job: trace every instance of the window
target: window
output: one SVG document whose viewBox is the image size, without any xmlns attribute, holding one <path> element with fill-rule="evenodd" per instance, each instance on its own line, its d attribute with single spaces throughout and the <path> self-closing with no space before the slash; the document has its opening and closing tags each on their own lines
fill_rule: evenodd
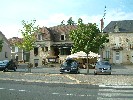
<svg viewBox="0 0 133 100">
<path fill-rule="evenodd" d="M 43 34 L 38 34 L 38 40 L 43 40 L 42 35 Z"/>
<path fill-rule="evenodd" d="M 13 53 L 18 52 L 18 47 L 12 47 L 11 53 L 12 51 Z"/>
<path fill-rule="evenodd" d="M 44 47 L 41 47 L 41 48 L 44 53 Z"/>
<path fill-rule="evenodd" d="M 18 47 L 15 47 L 15 52 L 18 52 Z"/>
<path fill-rule="evenodd" d="M 69 48 L 61 48 L 60 53 L 60 55 L 70 55 L 71 53 L 71 49 Z"/>
<path fill-rule="evenodd" d="M 120 55 L 119 51 L 116 51 L 116 60 L 119 60 L 119 55 Z"/>
<path fill-rule="evenodd" d="M 60 39 L 63 40 L 65 40 L 65 36 L 66 35 L 62 34 Z"/>
<path fill-rule="evenodd" d="M 110 52 L 108 51 L 106 51 L 106 59 L 109 59 L 110 57 Z"/>
<path fill-rule="evenodd" d="M 34 48 L 34 55 L 37 56 L 38 54 L 38 48 Z"/>
<path fill-rule="evenodd" d="M 48 50 L 48 47 L 45 47 L 45 52 L 49 51 Z"/>
<path fill-rule="evenodd" d="M 130 44 L 130 49 L 133 49 L 133 44 Z"/>
<path fill-rule="evenodd" d="M 5 52 L 5 58 L 8 58 L 7 52 Z"/>
<path fill-rule="evenodd" d="M 15 52 L 15 47 L 12 47 L 12 50 L 10 51 Z"/>
<path fill-rule="evenodd" d="M 114 31 L 115 32 L 120 32 L 119 29 L 120 28 L 116 25 L 115 24 Z"/>
</svg>

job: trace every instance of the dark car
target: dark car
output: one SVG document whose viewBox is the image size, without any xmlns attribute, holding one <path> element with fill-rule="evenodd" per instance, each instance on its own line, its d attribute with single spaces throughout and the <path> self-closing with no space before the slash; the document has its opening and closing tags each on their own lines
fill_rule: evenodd
<svg viewBox="0 0 133 100">
<path fill-rule="evenodd" d="M 11 61 L 5 60 L 2 62 L 6 65 L 5 66 L 3 70 L 5 72 L 9 70 L 13 70 L 16 71 L 17 67 L 17 66 L 13 60 L 12 59 L 10 60 Z"/>
<path fill-rule="evenodd" d="M 95 66 L 94 74 L 96 75 L 97 74 L 111 74 L 111 64 L 107 61 L 98 61 Z"/>
<path fill-rule="evenodd" d="M 67 59 L 63 64 L 62 63 L 60 67 L 60 71 L 61 75 L 63 73 L 80 73 L 79 70 L 79 63 L 75 60 L 71 59 Z"/>
</svg>

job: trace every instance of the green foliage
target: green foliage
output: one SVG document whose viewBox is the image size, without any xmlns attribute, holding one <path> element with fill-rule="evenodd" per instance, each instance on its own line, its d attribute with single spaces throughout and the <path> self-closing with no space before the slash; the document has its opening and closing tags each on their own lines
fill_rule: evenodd
<svg viewBox="0 0 133 100">
<path fill-rule="evenodd" d="M 64 23 L 64 19 L 62 22 L 61 20 L 61 25 L 66 25 Z"/>
<path fill-rule="evenodd" d="M 0 53 L 2 50 L 3 44 L 3 40 L 0 40 Z"/>
<path fill-rule="evenodd" d="M 78 28 L 74 30 L 73 29 L 70 33 L 70 37 L 73 42 L 74 42 L 72 50 L 72 53 L 80 51 L 84 51 L 85 53 L 89 54 L 90 51 L 97 53 L 98 53 L 100 46 L 107 42 L 109 40 L 107 39 L 108 35 L 106 34 L 104 34 L 100 33 L 100 31 L 97 26 L 96 24 L 88 23 L 89 24 L 84 24 L 81 18 L 79 18 L 78 21 Z"/>
<path fill-rule="evenodd" d="M 87 55 L 87 59 L 88 57 L 88 55 L 90 51 L 96 53 L 99 51 L 100 46 L 101 46 L 108 41 L 107 37 L 109 36 L 106 34 L 104 34 L 100 33 L 100 31 L 97 26 L 96 24 L 88 23 L 89 24 L 84 24 L 81 18 L 79 18 L 78 21 L 78 25 L 77 29 L 70 31 L 70 37 L 73 42 L 74 42 L 73 44 L 72 53 L 76 52 L 81 51 L 85 52 Z M 88 58 L 87 60 L 87 74 L 89 73 Z"/>
<path fill-rule="evenodd" d="M 34 33 L 37 32 L 38 32 L 38 26 L 35 26 L 35 24 L 36 20 L 32 20 L 29 24 L 29 22 L 25 22 L 24 20 L 22 21 L 23 29 L 22 28 L 21 32 L 23 39 L 21 43 L 17 43 L 17 45 L 20 49 L 21 48 L 26 51 L 29 52 L 29 51 L 34 49 L 36 39 Z"/>
<path fill-rule="evenodd" d="M 70 17 L 67 22 L 67 25 L 74 25 L 75 24 L 73 20 L 72 21 L 72 17 Z"/>
</svg>

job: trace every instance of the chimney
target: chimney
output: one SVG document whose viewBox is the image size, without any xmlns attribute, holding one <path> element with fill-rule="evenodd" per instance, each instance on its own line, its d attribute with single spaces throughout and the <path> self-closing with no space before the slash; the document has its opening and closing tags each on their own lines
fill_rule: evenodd
<svg viewBox="0 0 133 100">
<path fill-rule="evenodd" d="M 104 24 L 103 18 L 99 21 L 101 21 L 101 34 L 103 32 Z"/>
</svg>

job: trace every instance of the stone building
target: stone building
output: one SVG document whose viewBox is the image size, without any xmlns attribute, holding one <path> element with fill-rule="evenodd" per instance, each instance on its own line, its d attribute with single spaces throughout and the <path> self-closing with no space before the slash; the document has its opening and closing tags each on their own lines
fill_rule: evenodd
<svg viewBox="0 0 133 100">
<path fill-rule="evenodd" d="M 14 59 L 18 60 L 20 62 L 28 62 L 29 60 L 29 53 L 26 52 L 22 49 L 17 46 L 16 43 L 19 43 L 23 41 L 23 39 L 21 38 L 15 37 L 13 37 L 9 39 L 8 40 L 10 44 L 11 50 L 11 58 Z"/>
<path fill-rule="evenodd" d="M 117 64 L 133 64 L 133 20 L 123 20 L 121 21 L 112 21 L 104 28 L 103 33 L 108 33 L 109 35 L 109 43 L 106 43 L 103 49 L 102 50 L 102 58 L 106 60 L 108 60 L 112 63 Z"/>
<path fill-rule="evenodd" d="M 31 63 L 33 63 L 34 66 L 40 66 L 44 64 L 45 62 L 52 63 L 59 63 L 65 59 L 67 55 L 70 55 L 71 53 L 72 42 L 69 38 L 69 31 L 78 27 L 75 25 L 62 25 L 60 26 L 56 26 L 48 28 L 47 27 L 43 27 L 39 29 L 39 33 L 36 33 L 35 35 L 37 40 L 36 41 L 36 47 L 31 51 L 30 55 L 30 59 Z"/>
</svg>

